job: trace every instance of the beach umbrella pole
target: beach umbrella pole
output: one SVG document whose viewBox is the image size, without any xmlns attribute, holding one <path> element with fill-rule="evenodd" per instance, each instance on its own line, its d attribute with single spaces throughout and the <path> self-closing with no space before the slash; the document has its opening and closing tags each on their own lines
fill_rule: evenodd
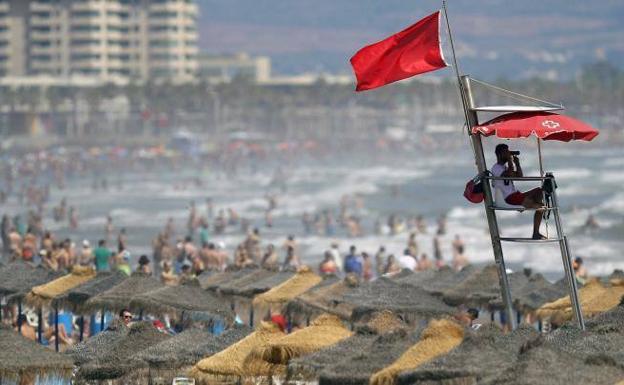
<svg viewBox="0 0 624 385">
<path fill-rule="evenodd" d="M 249 326 L 253 328 L 254 324 L 254 307 L 253 304 L 250 308 L 249 319 Z"/>
<path fill-rule="evenodd" d="M 18 302 L 18 317 L 17 321 L 18 328 L 18 332 L 21 333 L 22 325 L 21 317 L 22 313 L 22 303 L 21 298 Z"/>
<path fill-rule="evenodd" d="M 58 316 L 58 307 L 56 306 L 54 307 L 55 335 L 55 348 L 56 352 L 59 352 L 59 335 Z"/>
<path fill-rule="evenodd" d="M 43 322 L 42 309 L 41 306 L 38 310 L 38 343 L 41 344 L 42 342 Z"/>
<path fill-rule="evenodd" d="M 80 318 L 79 341 L 81 342 L 83 341 L 84 333 L 84 317 L 83 314 Z"/>
<path fill-rule="evenodd" d="M 101 311 L 100 326 L 100 332 L 104 330 L 105 314 L 104 310 Z"/>
</svg>

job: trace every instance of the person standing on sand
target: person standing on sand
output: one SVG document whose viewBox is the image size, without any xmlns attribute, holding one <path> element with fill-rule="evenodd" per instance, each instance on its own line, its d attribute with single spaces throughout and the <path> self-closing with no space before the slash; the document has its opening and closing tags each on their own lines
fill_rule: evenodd
<svg viewBox="0 0 624 385">
<path fill-rule="evenodd" d="M 344 261 L 344 270 L 345 274 L 351 273 L 356 275 L 360 278 L 362 277 L 363 269 L 362 263 L 359 259 L 356 253 L 356 247 L 353 245 L 351 245 L 349 254 L 346 257 Z"/>
<path fill-rule="evenodd" d="M 375 261 L 377 276 L 381 276 L 381 275 L 385 274 L 386 256 L 386 251 L 384 246 L 380 246 L 379 250 L 378 251 L 375 255 Z"/>
<path fill-rule="evenodd" d="M 102 238 L 98 243 L 98 247 L 94 251 L 95 264 L 97 272 L 106 271 L 110 271 L 110 261 L 112 253 L 106 246 L 106 241 Z"/>
</svg>

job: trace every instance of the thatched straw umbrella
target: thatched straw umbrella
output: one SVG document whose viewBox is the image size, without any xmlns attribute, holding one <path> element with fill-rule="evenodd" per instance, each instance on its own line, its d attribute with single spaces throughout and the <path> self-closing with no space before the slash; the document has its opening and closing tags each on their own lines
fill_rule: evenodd
<svg viewBox="0 0 624 385">
<path fill-rule="evenodd" d="M 500 371 L 509 368 L 513 365 L 518 351 L 527 342 L 539 336 L 538 332 L 534 329 L 524 325 L 510 333 L 504 334 L 495 324 L 489 324 L 477 330 L 469 330 L 461 344 L 447 354 L 426 363 L 414 370 L 399 375 L 398 381 L 399 385 L 417 384 L 468 383 L 472 384 L 490 380 L 499 375 Z"/>
<path fill-rule="evenodd" d="M 289 302 L 286 307 L 286 313 L 291 315 L 296 314 L 304 315 L 308 318 L 324 313 L 328 313 L 336 315 L 345 320 L 350 320 L 353 305 L 339 301 L 345 294 L 356 289 L 359 284 L 357 277 L 350 275 L 342 280 L 334 275 L 323 277 L 323 281 L 298 297 Z"/>
<path fill-rule="evenodd" d="M 200 361 L 190 370 L 189 374 L 199 382 L 203 384 L 212 384 L 221 381 L 237 381 L 248 374 L 244 365 L 244 361 L 248 354 L 255 348 L 263 346 L 284 336 L 284 334 L 275 324 L 263 322 L 255 331 L 231 346 L 224 350 Z"/>
<path fill-rule="evenodd" d="M 418 342 L 404 353 L 392 364 L 377 372 L 371 378 L 370 385 L 393 385 L 398 374 L 404 371 L 415 369 L 426 362 L 435 358 L 446 354 L 462 342 L 464 335 L 464 328 L 453 321 L 446 319 L 432 320 L 427 327 L 422 333 Z"/>
<path fill-rule="evenodd" d="M 546 336 L 545 341 L 546 344 L 586 360 L 590 360 L 602 357 L 604 359 L 605 357 L 619 363 L 624 362 L 624 322 L 624 303 L 606 312 L 587 319 L 586 326 L 586 331 L 581 331 L 570 322 Z"/>
<path fill-rule="evenodd" d="M 215 319 L 231 323 L 234 319 L 234 314 L 230 308 L 220 299 L 213 294 L 202 289 L 196 280 L 191 280 L 181 285 L 175 286 L 164 286 L 151 291 L 146 292 L 135 295 L 130 302 L 130 308 L 141 309 L 151 314 L 156 315 L 175 313 L 179 314 L 183 312 L 201 312 L 207 314 L 212 314 Z"/>
<path fill-rule="evenodd" d="M 473 265 L 469 265 L 457 272 L 448 265 L 436 270 L 432 269 L 405 276 L 396 280 L 397 282 L 408 285 L 418 287 L 435 296 L 442 296 L 444 292 L 462 283 L 467 278 L 478 269 Z"/>
<path fill-rule="evenodd" d="M 40 325 L 42 325 L 41 309 L 46 306 L 50 305 L 53 300 L 70 290 L 94 278 L 96 274 L 93 268 L 79 266 L 74 266 L 71 273 L 58 278 L 45 284 L 33 287 L 30 292 L 26 295 L 25 300 L 28 304 L 39 309 Z M 54 306 L 55 343 L 55 348 L 58 353 L 59 350 L 59 337 L 58 314 L 58 306 Z M 42 328 L 39 328 L 39 338 L 41 341 Z"/>
<path fill-rule="evenodd" d="M 171 336 L 158 330 L 149 322 L 138 322 L 131 325 L 127 334 L 122 338 L 114 341 L 113 345 L 106 349 L 105 353 L 97 351 L 94 359 L 81 366 L 76 376 L 85 380 L 107 380 L 119 378 L 127 374 L 141 365 L 140 361 L 128 359 L 133 355 L 159 343 L 172 337 Z"/>
<path fill-rule="evenodd" d="M 235 278 L 230 281 L 220 284 L 216 289 L 220 296 L 230 303 L 232 307 L 243 321 L 253 328 L 255 310 L 251 303 L 254 296 L 265 292 L 277 286 L 291 278 L 296 273 L 288 271 L 279 272 L 261 268 L 251 270 L 247 269 L 247 274 Z"/>
<path fill-rule="evenodd" d="M 53 352 L 25 338 L 8 327 L 0 325 L 0 383 L 6 383 L 19 382 L 21 377 L 24 383 L 28 383 L 27 379 L 30 379 L 34 384 L 36 376 L 45 381 L 46 378 L 61 378 L 66 381 L 70 381 L 73 364 L 71 359 L 61 354 Z"/>
<path fill-rule="evenodd" d="M 595 315 L 604 312 L 617 306 L 624 295 L 624 282 L 615 280 L 613 285 L 604 285 L 598 280 L 594 280 L 589 282 L 579 290 L 579 301 L 584 315 L 589 316 Z M 537 315 L 540 319 L 551 318 L 556 312 L 566 320 L 571 319 L 573 314 L 569 296 L 566 296 L 554 301 L 544 304 L 537 311 Z"/>
<path fill-rule="evenodd" d="M 454 309 L 443 303 L 441 299 L 437 298 L 417 287 L 401 284 L 383 277 L 371 282 L 362 284 L 354 290 L 345 294 L 339 301 L 353 306 L 352 317 L 352 322 L 360 322 L 375 313 L 382 310 L 389 310 L 401 316 L 409 323 L 414 324 L 421 321 L 454 313 Z"/>
<path fill-rule="evenodd" d="M 531 312 L 536 310 L 544 304 L 554 300 L 563 296 L 566 294 L 566 289 L 563 285 L 559 285 L 551 283 L 540 274 L 534 274 L 528 277 L 528 282 L 522 289 L 512 291 L 512 297 L 514 305 L 519 311 L 526 312 Z"/>
<path fill-rule="evenodd" d="M 84 303 L 83 308 L 86 311 L 96 311 L 100 310 L 113 311 L 117 311 L 124 308 L 129 307 L 131 301 L 135 296 L 160 288 L 164 286 L 158 279 L 141 273 L 133 273 L 132 275 L 115 286 L 110 289 L 91 298 Z"/>
<path fill-rule="evenodd" d="M 384 351 L 378 355 L 378 346 L 372 347 L 374 341 L 382 334 L 393 333 L 399 330 L 407 331 L 407 324 L 403 323 L 395 314 L 385 311 L 378 314 L 367 324 L 356 327 L 354 334 L 350 337 L 342 340 L 335 344 L 299 358 L 295 358 L 289 361 L 287 372 L 287 380 L 298 381 L 317 381 L 322 370 L 329 368 L 339 362 L 341 362 L 354 355 L 364 351 L 375 351 L 375 359 L 388 356 Z M 381 364 L 377 369 L 381 369 L 398 357 L 401 353 L 397 353 L 395 357 L 390 358 L 389 362 Z M 345 373 L 341 369 L 340 376 Z"/>
<path fill-rule="evenodd" d="M 277 340 L 270 342 L 264 346 L 252 350 L 245 360 L 245 365 L 248 375 L 255 376 L 263 376 L 284 375 L 286 372 L 286 366 L 291 359 L 306 355 L 335 344 L 351 336 L 353 333 L 346 328 L 338 317 L 328 314 L 324 314 L 315 319 L 310 326 L 296 331 Z"/>
<path fill-rule="evenodd" d="M 194 328 L 188 329 L 183 332 L 146 349 L 129 358 L 130 364 L 135 369 L 123 378 L 123 382 L 133 382 L 132 379 L 139 379 L 144 383 L 171 383 L 175 377 L 184 376 L 192 366 L 202 359 L 218 352 L 237 342 L 249 334 L 253 330 L 245 326 L 232 328 L 217 336 L 205 330 Z"/>
<path fill-rule="evenodd" d="M 323 358 L 313 355 L 314 359 L 312 365 L 304 362 L 295 361 L 289 368 L 290 374 L 295 378 L 303 378 L 311 381 L 317 379 L 319 384 L 330 385 L 346 384 L 351 385 L 367 385 L 372 375 L 393 362 L 405 352 L 411 345 L 417 342 L 421 329 L 416 331 L 408 329 L 408 325 L 403 322 L 392 313 L 385 311 L 375 315 L 368 324 L 356 327 L 355 335 L 336 345 L 337 351 L 325 350 L 327 356 Z M 299 363 L 299 367 L 293 366 Z"/>
<path fill-rule="evenodd" d="M 586 358 L 571 354 L 546 343 L 543 338 L 537 340 L 533 343 L 526 345 L 515 358 L 513 367 L 502 371 L 493 380 L 480 382 L 485 385 L 504 384 L 520 385 L 539 384 L 583 385 L 588 384 L 614 384 L 624 379 L 624 370 L 621 364 L 607 358 L 599 356 L 591 358 Z"/>
<path fill-rule="evenodd" d="M 32 287 L 49 282 L 57 278 L 61 274 L 24 262 L 14 262 L 9 264 L 5 265 L 0 268 L 0 296 L 6 296 L 20 293 L 24 295 L 30 291 Z"/>
<path fill-rule="evenodd" d="M 88 362 L 93 360 L 98 356 L 107 354 L 111 349 L 127 336 L 129 329 L 124 323 L 117 319 L 116 319 L 103 331 L 85 341 L 69 347 L 65 352 L 65 353 L 73 359 L 74 363 L 79 366 L 83 365 Z"/>
<path fill-rule="evenodd" d="M 25 299 L 27 303 L 35 307 L 41 308 L 50 304 L 52 300 L 72 289 L 96 277 L 95 270 L 89 267 L 78 266 L 74 266 L 71 273 L 63 276 L 45 284 L 33 287 L 26 297 Z"/>
<path fill-rule="evenodd" d="M 212 272 L 208 271 L 203 273 L 197 277 L 202 288 L 208 290 L 217 290 L 220 286 L 238 278 L 246 275 L 253 271 L 257 270 L 257 268 L 245 268 L 243 269 L 235 269 L 227 270 L 223 272 Z"/>
<path fill-rule="evenodd" d="M 456 306 L 462 304 L 475 307 L 487 307 L 491 305 L 495 308 L 502 309 L 502 301 L 500 297 L 498 269 L 495 265 L 488 265 L 482 269 L 475 271 L 471 274 L 462 282 L 444 292 L 443 298 L 446 303 L 452 306 Z M 527 275 L 523 272 L 512 273 L 508 277 L 510 286 L 512 293 L 516 291 L 520 290 L 528 284 L 528 280 Z"/>
<path fill-rule="evenodd" d="M 322 281 L 322 278 L 314 273 L 308 268 L 302 268 L 290 279 L 262 294 L 256 296 L 253 301 L 253 305 L 268 305 L 275 304 L 282 305 L 304 293 Z"/>
<path fill-rule="evenodd" d="M 8 303 L 12 304 L 17 303 L 19 316 L 22 312 L 22 303 L 24 298 L 34 286 L 40 285 L 53 280 L 60 276 L 60 273 L 52 272 L 42 267 L 36 267 L 31 264 L 23 262 L 14 262 L 0 268 L 0 297 L 6 297 Z M 2 310 L 0 305 L 0 321 L 2 318 Z M 21 330 L 21 321 L 19 321 L 18 326 Z"/>
<path fill-rule="evenodd" d="M 68 291 L 52 300 L 52 306 L 58 306 L 60 309 L 65 308 L 77 314 L 89 314 L 81 307 L 85 302 L 94 296 L 102 293 L 120 283 L 128 277 L 125 274 L 119 271 L 112 272 L 101 272 L 97 273 L 96 277 Z"/>
<path fill-rule="evenodd" d="M 233 344 L 237 342 L 251 333 L 252 329 L 246 326 L 230 328 L 218 336 L 201 329 L 195 328 L 188 329 L 133 356 L 133 359 L 145 361 L 149 366 L 151 370 L 158 370 L 161 376 L 166 373 L 169 376 L 174 376 L 176 371 L 183 372 L 185 368 L 192 366 L 202 359 L 213 355 Z"/>
</svg>

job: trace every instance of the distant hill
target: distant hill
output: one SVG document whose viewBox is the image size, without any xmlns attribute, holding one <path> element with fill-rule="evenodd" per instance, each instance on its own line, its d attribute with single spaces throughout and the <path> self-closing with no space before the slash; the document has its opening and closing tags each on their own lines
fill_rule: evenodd
<svg viewBox="0 0 624 385">
<path fill-rule="evenodd" d="M 553 78 L 571 78 L 582 64 L 606 58 L 620 67 L 624 66 L 624 1 L 620 0 L 521 0 L 449 0 L 449 12 L 461 66 L 464 71 L 483 78 L 509 77 L 522 78 L 538 75 Z M 441 1 L 371 0 L 197 0 L 200 6 L 200 45 L 203 50 L 215 53 L 230 53 L 243 51 L 272 56 L 275 71 L 282 73 L 293 73 L 307 71 L 349 72 L 348 59 L 360 47 L 380 39 L 407 26 L 441 7 Z M 445 42 L 445 50 L 450 56 L 449 44 Z"/>
</svg>

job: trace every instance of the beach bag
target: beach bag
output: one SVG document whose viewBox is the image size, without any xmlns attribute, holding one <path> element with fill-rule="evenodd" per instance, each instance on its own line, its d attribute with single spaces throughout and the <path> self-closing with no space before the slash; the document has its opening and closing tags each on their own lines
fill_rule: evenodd
<svg viewBox="0 0 624 385">
<path fill-rule="evenodd" d="M 483 187 L 483 179 L 481 173 L 467 182 L 465 188 L 464 192 L 464 196 L 469 202 L 477 204 L 483 202 L 484 198 Z"/>
</svg>

